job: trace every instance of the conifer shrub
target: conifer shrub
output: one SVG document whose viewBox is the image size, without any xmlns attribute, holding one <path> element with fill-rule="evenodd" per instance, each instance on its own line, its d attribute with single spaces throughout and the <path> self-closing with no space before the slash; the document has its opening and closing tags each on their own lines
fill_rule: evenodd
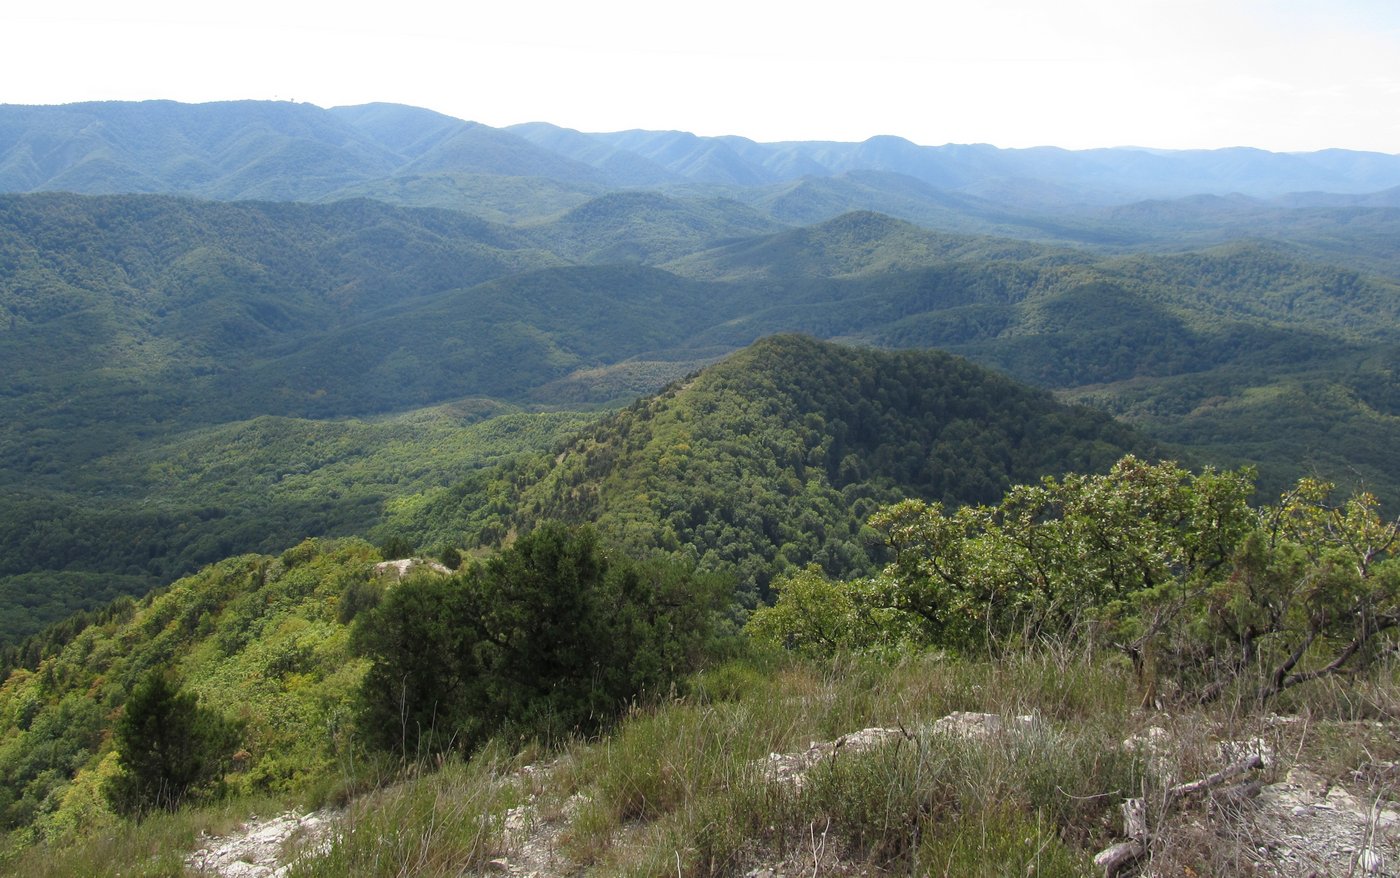
<svg viewBox="0 0 1400 878">
<path fill-rule="evenodd" d="M 388 589 L 379 605 L 358 616 L 353 642 L 373 663 L 361 690 L 360 727 L 370 745 L 408 756 L 475 747 L 493 735 L 552 740 L 600 729 L 630 703 L 668 693 L 696 664 L 709 646 L 726 593 L 723 581 L 669 562 L 638 561 L 607 549 L 590 528 L 572 529 L 551 522 L 522 537 L 508 549 L 451 577 L 414 577 Z"/>
<path fill-rule="evenodd" d="M 106 792 L 110 803 L 120 814 L 137 815 L 159 809 L 174 811 L 190 797 L 216 794 L 219 779 L 224 773 L 237 746 L 239 729 L 216 712 L 201 707 L 192 693 L 181 692 L 161 669 L 148 674 L 132 691 L 114 731 L 121 771 L 110 780 Z"/>
</svg>

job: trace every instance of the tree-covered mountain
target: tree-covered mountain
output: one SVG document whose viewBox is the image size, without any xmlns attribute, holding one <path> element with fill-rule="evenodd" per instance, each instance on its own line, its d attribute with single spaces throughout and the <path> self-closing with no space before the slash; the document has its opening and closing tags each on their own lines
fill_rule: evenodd
<svg viewBox="0 0 1400 878">
<path fill-rule="evenodd" d="M 316 107 L 291 103 L 246 101 L 189 105 L 166 101 L 85 103 L 53 107 L 7 106 L 0 110 L 0 183 L 6 191 L 68 191 L 98 194 L 129 192 L 169 192 L 224 198 L 274 198 L 284 200 L 315 198 L 355 181 L 388 174 L 395 165 L 394 155 L 371 138 Z"/>
<path fill-rule="evenodd" d="M 863 526 L 875 506 L 911 495 L 952 504 L 990 502 L 1014 482 L 1072 470 L 1100 471 L 1129 450 L 1151 452 L 1151 441 L 1100 413 L 1057 403 L 1049 396 L 955 357 L 933 351 L 881 352 L 788 335 L 768 338 L 595 424 L 559 450 L 423 499 L 389 525 L 430 543 L 461 539 L 489 544 L 549 519 L 588 523 L 635 552 L 663 550 L 710 570 L 735 574 L 751 599 L 761 594 L 775 574 L 814 563 L 839 576 L 870 572 L 881 557 L 879 543 Z"/>
<path fill-rule="evenodd" d="M 1368 193 L 1392 187 L 1400 176 L 1400 156 L 1339 150 L 1285 154 L 1245 148 L 1170 151 L 1129 147 L 1074 151 L 1051 147 L 1000 149 L 987 144 L 922 146 L 896 136 L 880 135 L 859 143 L 817 142 L 758 143 L 741 137 L 700 137 L 685 132 L 633 131 L 585 134 L 538 123 L 508 128 L 525 138 L 596 166 L 617 161 L 619 153 L 630 153 L 673 174 L 699 182 L 749 186 L 857 171 L 880 171 L 905 175 L 940 188 L 1023 206 L 1045 203 L 1048 190 L 1060 190 L 1053 203 L 1123 203 L 1149 197 L 1175 197 L 1206 192 L 1269 196 L 1301 191 Z"/>
<path fill-rule="evenodd" d="M 43 662 L 32 662 L 39 670 L 16 670 L 0 689 L 0 831 L 6 834 L 8 856 L 17 844 L 58 837 L 94 820 L 110 825 L 115 821 L 104 792 L 118 767 L 112 751 L 113 713 L 143 679 L 178 668 L 176 686 L 239 729 L 236 740 L 248 770 L 236 782 L 258 790 L 294 789 L 333 762 L 338 740 L 343 746 L 355 691 L 368 662 L 348 651 L 349 591 L 373 588 L 371 568 L 378 556 L 364 541 L 306 542 L 275 557 L 246 555 L 221 562 L 137 602 L 127 597 L 85 621 L 90 623 L 41 648 Z M 225 766 L 233 751 L 217 754 Z"/>
<path fill-rule="evenodd" d="M 1393 343 L 1400 298 L 1394 282 L 1321 263 L 1284 245 L 1238 244 L 1194 253 L 1113 257 L 1013 240 L 936 233 L 874 214 L 849 214 L 815 226 L 717 241 L 764 225 L 731 202 L 700 202 L 641 194 L 607 196 L 548 224 L 509 229 L 448 212 L 395 209 L 365 201 L 329 205 L 224 205 L 147 197 L 10 196 L 0 223 L 10 273 L 0 278 L 0 299 L 9 315 L 0 345 L 11 392 L 1 401 L 6 477 L 67 479 L 67 470 L 115 441 L 260 416 L 341 417 L 400 411 L 468 396 L 570 404 L 618 399 L 657 387 L 689 368 L 775 332 L 796 331 L 887 346 L 953 349 L 1037 384 L 1076 393 L 1189 440 L 1201 403 L 1252 396 L 1252 417 L 1232 421 L 1231 435 L 1250 451 L 1232 457 L 1298 465 L 1296 455 L 1271 451 L 1270 406 L 1299 391 L 1333 413 L 1328 425 L 1361 417 L 1370 431 L 1391 429 L 1385 410 L 1367 411 L 1388 379 L 1378 366 Z M 1307 461 L 1345 469 L 1357 448 L 1317 436 Z M 1363 476 L 1382 485 L 1395 476 L 1369 462 Z M 607 264 L 623 258 L 664 264 L 664 269 Z M 1229 441 L 1200 436 L 1228 453 Z"/>
<path fill-rule="evenodd" d="M 736 200 L 721 199 L 681 199 L 650 192 L 615 192 L 595 198 L 571 209 L 549 222 L 527 227 L 541 246 L 568 258 L 589 262 L 634 262 L 654 264 L 685 255 L 729 239 L 746 238 L 775 231 L 782 226 Z"/>
<path fill-rule="evenodd" d="M 202 566 L 247 551 L 276 552 L 307 536 L 373 535 L 391 509 L 520 455 L 546 450 L 598 416 L 580 412 L 526 412 L 487 400 L 470 400 L 385 418 L 320 421 L 265 416 L 123 445 L 64 472 L 65 480 L 20 479 L 4 488 L 5 502 L 0 509 L 0 643 L 10 643 L 81 610 L 104 604 L 121 595 L 140 595 Z"/>
<path fill-rule="evenodd" d="M 6 578 L 6 635 L 25 634 L 25 587 L 45 586 L 52 603 L 27 617 L 30 625 L 152 582 L 152 572 L 176 573 L 192 561 L 294 533 L 275 517 L 300 508 L 324 519 L 291 521 L 304 530 L 372 529 L 394 484 L 387 525 L 398 538 L 424 545 L 490 544 L 552 518 L 592 522 L 608 541 L 640 556 L 661 552 L 738 579 L 751 602 L 777 572 L 814 562 L 840 575 L 870 571 L 881 554 L 862 521 L 878 504 L 906 496 L 973 502 L 995 497 L 1013 481 L 1073 469 L 1101 470 L 1127 450 L 1148 448 L 1146 440 L 1100 414 L 1072 408 L 956 358 L 934 352 L 883 353 L 788 336 L 771 338 L 588 427 L 561 445 L 544 445 L 562 429 L 588 422 L 575 415 L 535 416 L 458 408 L 376 423 L 312 423 L 270 418 L 193 433 L 163 447 L 114 453 L 100 464 L 144 480 L 163 503 L 145 512 L 136 503 L 65 522 L 72 529 L 30 531 L 4 563 L 90 561 L 91 569 L 42 578 L 34 572 Z M 345 655 L 345 623 L 369 581 L 365 546 L 320 547 L 307 544 L 272 558 L 230 560 L 139 604 L 124 602 L 88 620 L 96 624 L 32 642 L 15 655 L 31 665 L 45 656 L 44 684 L 59 695 L 37 710 L 45 717 L 69 716 L 61 770 L 35 773 L 25 743 L 52 734 L 49 718 L 9 731 L 0 758 L 5 788 L 0 817 L 7 829 L 41 822 L 58 809 L 43 800 L 53 789 L 98 789 L 103 723 L 96 718 L 153 666 L 178 662 L 186 687 L 211 697 L 234 676 L 265 681 L 239 697 L 259 707 L 241 731 L 253 752 L 249 788 L 281 789 L 325 765 L 326 750 L 282 747 L 284 736 L 303 733 L 305 722 L 343 722 L 349 691 L 365 668 Z M 33 694 L 36 678 L 23 671 L 5 688 L 4 705 Z M 156 572 L 128 556 L 132 546 L 167 565 Z M 451 467 L 476 474 L 453 488 L 440 486 Z M 117 569 L 131 570 L 126 588 L 103 592 Z M 38 505 L 17 510 L 32 524 L 46 520 Z M 274 720 L 285 709 L 303 718 L 299 725 Z"/>
<path fill-rule="evenodd" d="M 366 504 L 357 481 L 404 482 L 388 524 L 397 539 L 425 546 L 492 546 L 510 536 L 540 531 L 546 519 L 591 523 L 608 550 L 582 560 L 619 566 L 621 557 L 674 556 L 680 566 L 634 569 L 713 572 L 740 586 L 736 598 L 752 603 L 774 575 L 813 563 L 839 576 L 873 571 L 882 551 L 863 521 L 879 504 L 909 496 L 956 502 L 992 501 L 1013 482 L 1074 469 L 1102 471 L 1127 450 L 1150 451 L 1144 437 L 1100 414 L 1074 408 L 960 359 L 936 352 L 880 352 L 785 335 L 765 340 L 542 451 L 538 421 L 514 413 L 463 425 L 461 410 L 379 423 L 314 424 L 266 418 L 189 437 L 148 457 L 110 461 L 129 473 L 146 467 L 173 504 L 228 498 L 228 482 L 241 483 L 247 498 L 276 510 L 276 495 L 321 504 L 326 516 Z M 178 668 L 178 686 L 233 722 L 244 759 L 239 785 L 245 792 L 294 791 L 331 768 L 336 753 L 351 744 L 353 696 L 368 663 L 349 650 L 347 622 L 377 602 L 386 585 L 372 573 L 373 549 L 361 542 L 305 542 L 274 557 L 246 555 L 225 560 L 139 601 L 124 599 L 4 653 L 7 663 L 24 666 L 0 688 L 0 829 L 58 836 L 80 796 L 97 812 L 109 775 L 111 718 L 135 685 L 160 668 Z M 446 489 L 417 467 L 476 466 L 473 477 Z M 444 607 L 404 607 L 409 622 Z M 646 612 L 675 612 L 674 594 Z M 529 587 L 548 587 L 551 568 L 535 575 Z M 174 514 L 157 526 L 177 531 L 186 525 Z M 459 582 L 428 592 L 466 595 Z M 574 606 L 567 590 L 553 595 L 561 609 Z M 52 758 L 37 761 L 31 753 L 42 741 Z M 395 635 L 375 630 L 381 648 Z M 549 624 L 577 624 L 571 615 Z"/>
<path fill-rule="evenodd" d="M 1382 450 L 1400 441 L 1400 424 L 1387 402 L 1400 324 L 1400 285 L 1389 279 L 1314 261 L 1298 248 L 1256 242 L 1232 244 L 1196 252 L 1103 258 L 1081 251 L 932 233 L 872 215 L 855 214 L 816 226 L 735 243 L 674 262 L 667 267 L 684 274 L 753 283 L 763 288 L 766 307 L 718 325 L 700 337 L 706 344 L 746 344 L 771 332 L 798 331 L 889 347 L 933 347 L 949 350 L 1126 417 L 1167 442 L 1209 446 L 1211 459 L 1223 465 L 1259 464 L 1265 494 L 1282 489 L 1303 470 L 1314 470 L 1346 484 L 1365 483 L 1388 495 L 1397 479 Z"/>
<path fill-rule="evenodd" d="M 966 502 L 995 496 L 1009 481 L 1072 468 L 1098 469 L 1125 451 L 1147 448 L 1146 440 L 1087 412 L 1063 409 L 1048 398 L 936 352 L 884 354 L 787 337 L 765 342 L 702 372 L 681 391 L 634 406 L 591 428 L 596 414 L 523 413 L 484 400 L 369 421 L 310 421 L 264 416 L 116 448 L 71 471 L 62 485 L 16 481 L 0 527 L 0 601 L 7 609 L 0 639 L 11 639 L 118 594 L 136 593 L 239 550 L 273 550 L 304 535 L 386 534 L 435 551 L 458 543 L 491 544 L 545 517 L 593 521 L 637 552 L 661 546 L 713 568 L 742 566 L 750 587 L 761 587 L 779 570 L 817 560 L 836 574 L 869 569 L 874 546 L 859 533 L 870 505 L 912 495 Z M 587 431 L 560 457 L 560 439 L 581 428 Z M 742 495 L 747 503 L 721 514 L 719 503 Z M 656 498 L 652 507 L 630 508 L 639 496 Z M 650 472 L 658 458 L 678 456 L 669 466 Z M 579 504 L 575 491 L 603 500 Z"/>
<path fill-rule="evenodd" d="M 939 626 L 1024 638 L 1041 629 L 1013 624 L 1027 606 L 1088 632 L 1068 595 L 1105 580 L 1133 602 L 1094 606 L 1122 634 L 1170 640 L 1167 667 L 1239 668 L 1286 615 L 1304 648 L 1279 646 L 1284 675 L 1331 674 L 1320 641 L 1358 655 L 1378 627 L 1348 648 L 1350 616 L 1371 598 L 1296 553 L 1360 533 L 1391 553 L 1396 538 L 1368 494 L 1334 509 L 1312 475 L 1400 497 L 1400 249 L 1400 157 L 1341 152 L 998 149 L 983 145 L 921 146 L 891 135 L 859 143 L 782 143 L 644 130 L 591 135 L 539 123 L 501 130 L 412 107 L 143 103 L 1 108 L 0 241 L 0 674 L 0 864 L 35 861 L 23 847 L 119 828 L 115 814 L 216 793 L 315 795 L 374 742 L 406 756 L 492 735 L 589 733 L 627 704 L 676 688 L 718 620 L 710 598 L 732 595 L 726 625 L 776 592 L 804 631 L 833 617 L 802 602 L 842 595 L 860 631 L 906 609 Z M 976 565 L 928 594 L 926 570 L 905 556 L 895 581 L 915 602 L 871 578 L 902 539 L 922 534 Z M 1283 515 L 1302 540 L 1265 564 L 1258 545 L 1229 543 L 1258 521 L 1243 497 L 1257 482 L 1261 500 L 1298 486 Z M 1183 550 L 1217 589 L 1185 628 L 1157 630 L 1144 612 L 1186 606 L 1156 584 L 1200 585 Z M 371 565 L 411 553 L 465 566 L 459 575 L 386 584 Z M 1123 458 L 1127 452 L 1258 472 L 1192 475 Z M 1269 594 L 1323 594 L 1328 628 Z M 967 596 L 1030 582 L 1013 607 Z M 1212 518 L 1211 486 L 1228 488 L 1229 534 Z M 1139 515 L 1143 474 L 1169 498 Z M 696 706 L 756 672 L 731 668 Z M 898 510 L 923 509 L 903 536 L 887 530 Z M 1061 497 L 1038 506 L 975 507 L 1004 498 Z M 1204 655 L 1198 621 L 1226 625 Z M 1194 554 L 1216 536 L 1233 558 Z M 1187 542 L 1138 540 L 1159 525 Z M 435 738 L 439 717 L 465 738 Z M 352 650 L 348 622 L 368 618 Z"/>
<path fill-rule="evenodd" d="M 0 106 L 0 191 L 67 191 L 97 194 L 142 192 L 179 194 L 221 199 L 321 200 L 345 188 L 395 176 L 445 172 L 547 177 L 581 183 L 602 181 L 603 174 L 504 131 L 410 107 L 376 104 L 333 111 L 291 102 L 241 101 L 189 105 L 166 101 L 82 103 L 51 107 Z"/>
<path fill-rule="evenodd" d="M 246 101 L 194 105 L 149 101 L 74 104 L 54 107 L 0 106 L 0 192 L 169 193 L 207 198 L 318 201 L 371 198 L 394 204 L 452 209 L 495 222 L 549 226 L 541 234 L 574 257 L 643 260 L 678 257 L 692 244 L 825 221 L 855 210 L 871 210 L 944 231 L 1005 236 L 1110 250 L 1162 250 L 1255 238 L 1305 246 L 1314 257 L 1400 277 L 1400 265 L 1392 253 L 1400 157 L 1334 150 L 1308 154 L 1277 154 L 1256 150 L 1168 151 L 1125 148 L 1076 152 L 1056 149 L 1000 150 L 984 145 L 921 146 L 887 135 L 859 143 L 807 142 L 763 144 L 740 137 L 699 137 L 683 132 L 631 131 L 591 135 L 538 122 L 500 130 L 416 107 L 382 103 L 324 109 L 304 104 Z M 603 222 L 620 203 L 604 198 L 628 193 L 642 197 L 625 208 L 638 218 L 648 198 L 653 217 L 614 225 L 614 238 L 573 227 Z M 680 198 L 684 205 L 659 201 L 662 194 Z"/>
<path fill-rule="evenodd" d="M 377 103 L 335 108 L 325 112 L 349 124 L 407 162 L 396 170 L 397 175 L 419 175 L 441 173 L 480 174 L 514 177 L 541 177 L 576 183 L 606 183 L 605 175 L 547 149 L 537 147 L 508 132 L 478 123 L 465 121 L 419 108 L 393 104 Z"/>
<path fill-rule="evenodd" d="M 295 405 L 264 398 L 240 406 L 240 395 L 216 391 L 229 375 L 298 348 L 327 331 L 433 295 L 563 260 L 529 245 L 513 231 L 449 211 L 406 211 L 367 201 L 321 206 L 263 203 L 218 204 L 161 197 L 0 196 L 0 368 L 9 383 L 0 406 L 0 478 L 28 477 L 81 460 L 81 424 L 105 424 L 100 447 L 122 442 L 132 428 L 160 432 L 264 414 L 296 414 Z M 469 394 L 445 394 L 435 401 Z"/>
<path fill-rule="evenodd" d="M 195 432 L 242 425 L 259 417 L 332 419 L 380 417 L 469 398 L 488 398 L 487 406 L 582 406 L 627 402 L 767 335 L 791 331 L 891 348 L 944 348 L 1128 418 L 1164 440 L 1203 447 L 1220 465 L 1260 464 L 1263 490 L 1274 491 L 1310 467 L 1347 484 L 1359 478 L 1391 495 L 1400 473 L 1384 451 L 1400 440 L 1392 378 L 1400 294 L 1394 281 L 1318 261 L 1306 247 L 1254 242 L 1183 253 L 1114 255 L 1005 238 L 948 234 L 865 211 L 794 229 L 777 228 L 737 201 L 615 192 L 547 221 L 511 227 L 444 210 L 396 208 L 365 200 L 324 205 L 203 202 L 159 196 L 0 196 L 0 365 L 8 380 L 0 405 L 0 482 L 13 496 L 0 537 L 13 595 L 65 594 L 30 608 L 28 619 L 50 618 L 81 592 L 128 591 L 232 552 L 274 546 L 305 533 L 342 533 L 368 526 L 400 488 L 371 477 L 349 507 L 275 492 L 253 503 L 234 478 L 230 491 L 175 500 L 147 476 Z M 271 442 L 257 467 L 289 474 L 284 443 Z M 367 459 L 375 460 L 381 439 L 367 430 Z M 126 521 L 136 538 L 108 539 Z"/>
</svg>

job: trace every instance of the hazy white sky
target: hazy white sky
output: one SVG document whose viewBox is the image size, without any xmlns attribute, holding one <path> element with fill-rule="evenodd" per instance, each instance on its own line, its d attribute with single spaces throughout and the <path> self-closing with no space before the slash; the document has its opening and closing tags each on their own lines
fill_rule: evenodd
<svg viewBox="0 0 1400 878">
<path fill-rule="evenodd" d="M 893 133 L 923 144 L 986 142 L 1005 147 L 1051 144 L 1074 148 L 1131 144 L 1168 148 L 1250 145 L 1275 150 L 1311 150 L 1332 146 L 1400 153 L 1400 0 L 863 0 L 859 2 L 720 0 L 683 4 L 654 0 L 463 0 L 459 3 L 263 0 L 223 3 L 198 0 L 16 0 L 1 7 L 0 103 L 165 98 L 190 102 L 242 98 L 308 101 L 323 106 L 380 101 L 407 103 L 497 126 L 537 119 L 587 131 L 646 128 L 743 135 L 759 140 L 808 139 L 856 140 Z"/>
</svg>

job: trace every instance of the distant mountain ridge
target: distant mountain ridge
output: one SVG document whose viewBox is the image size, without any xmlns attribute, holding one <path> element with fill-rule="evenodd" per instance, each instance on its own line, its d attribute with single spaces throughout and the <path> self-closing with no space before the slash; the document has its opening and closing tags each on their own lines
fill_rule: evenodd
<svg viewBox="0 0 1400 878">
<path fill-rule="evenodd" d="M 505 128 L 537 144 L 601 169 L 641 160 L 692 182 L 754 186 L 863 171 L 898 173 L 945 190 L 986 197 L 1015 184 L 1035 183 L 1074 191 L 1085 203 L 1120 203 L 1148 197 L 1176 197 L 1205 192 L 1224 194 L 1235 192 L 1261 197 L 1308 191 L 1355 194 L 1376 192 L 1400 184 L 1400 156 L 1338 149 L 1306 153 L 1277 153 L 1247 147 L 1170 151 L 1127 147 L 1075 150 L 1049 146 L 1005 150 L 986 144 L 919 145 L 901 137 L 882 134 L 857 143 L 811 141 L 760 143 L 738 136 L 703 137 L 684 132 L 632 131 L 586 134 L 540 122 Z"/>
<path fill-rule="evenodd" d="M 1384 448 L 1400 430 L 1389 363 L 1400 336 L 1400 281 L 1312 259 L 1303 247 L 1248 240 L 1193 252 L 1116 255 L 1009 239 L 940 233 L 872 212 L 854 212 L 802 228 L 781 228 L 737 201 L 615 191 L 546 223 L 511 227 L 444 210 L 399 208 L 363 199 L 324 205 L 201 202 L 164 196 L 10 195 L 0 201 L 0 359 L 8 390 L 0 398 L 0 481 L 63 481 L 67 467 L 141 437 L 266 415 L 321 418 L 365 417 L 479 396 L 529 405 L 605 404 L 636 396 L 772 333 L 795 332 L 883 347 L 941 348 L 1153 426 L 1155 436 L 1192 444 L 1210 436 L 1227 460 L 1273 461 L 1260 484 L 1280 484 L 1303 459 L 1335 471 L 1342 462 L 1381 486 L 1400 476 L 1386 456 L 1355 457 L 1364 448 Z M 1295 391 L 1328 411 L 1287 432 L 1272 429 Z M 1375 258 L 1393 261 L 1395 248 L 1376 225 Z"/>
<path fill-rule="evenodd" d="M 168 101 L 82 103 L 57 106 L 0 105 L 0 192 L 69 191 L 88 194 L 173 193 L 217 199 L 326 200 L 392 180 L 470 175 L 541 178 L 578 186 L 622 188 L 697 185 L 745 189 L 867 172 L 895 173 L 951 193 L 996 203 L 1109 205 L 1205 193 L 1276 197 L 1298 192 L 1360 195 L 1400 187 L 1400 156 L 1335 149 L 1309 153 L 1275 153 L 1251 148 L 1169 151 L 1125 147 L 1074 151 L 1051 147 L 1000 149 L 983 143 L 924 146 L 889 134 L 854 143 L 816 141 L 760 143 L 739 136 L 707 137 L 676 131 L 579 132 L 540 122 L 500 129 L 405 105 L 371 104 L 324 109 L 308 104 L 256 101 L 185 104 Z"/>
<path fill-rule="evenodd" d="M 1257 462 L 1263 491 L 1279 490 L 1305 469 L 1400 497 L 1400 403 L 1395 377 L 1400 367 L 1400 187 L 1378 187 L 1395 158 L 1333 151 L 1301 157 L 1247 151 L 1183 154 L 1138 151 L 1005 151 L 983 146 L 921 147 L 892 136 L 859 143 L 772 144 L 653 131 L 592 135 L 539 125 L 500 130 L 416 108 L 385 104 L 334 108 L 248 102 L 196 106 L 155 102 L 0 108 L 0 186 L 143 194 L 0 194 L 0 485 L 13 492 L 0 523 L 0 595 L 44 590 L 71 597 L 98 587 L 133 590 L 201 562 L 292 535 L 343 532 L 377 518 L 376 502 L 412 504 L 399 493 L 443 478 L 444 469 L 381 472 L 380 462 L 410 457 L 406 435 L 440 468 L 475 465 L 417 433 L 415 409 L 471 401 L 468 411 L 622 405 L 776 332 L 884 348 L 941 348 L 1130 420 L 1157 440 L 1178 443 L 1221 465 Z M 1175 179 L 1283 180 L 1283 194 L 1241 194 L 1240 188 L 1112 202 L 1111 193 L 1131 163 L 1174 169 Z M 311 419 L 374 419 L 349 434 L 377 444 L 358 459 L 326 450 L 341 427 Z M 239 472 L 181 462 L 219 460 L 214 437 L 251 437 Z M 170 489 L 210 469 L 224 473 L 202 497 L 172 497 Z M 536 448 L 550 443 L 548 423 L 524 428 Z M 264 474 L 275 489 L 255 490 L 246 472 Z M 1337 183 L 1378 188 L 1346 195 Z"/>
<path fill-rule="evenodd" d="M 84 194 L 147 193 L 181 194 L 221 200 L 323 200 L 350 186 L 397 176 L 443 171 L 543 177 L 583 183 L 601 182 L 605 176 L 589 166 L 540 148 L 508 132 L 410 107 L 375 105 L 327 110 L 307 104 L 255 101 L 184 104 L 168 101 L 86 103 L 47 107 L 0 105 L 0 190 L 13 192 L 68 191 Z"/>
</svg>

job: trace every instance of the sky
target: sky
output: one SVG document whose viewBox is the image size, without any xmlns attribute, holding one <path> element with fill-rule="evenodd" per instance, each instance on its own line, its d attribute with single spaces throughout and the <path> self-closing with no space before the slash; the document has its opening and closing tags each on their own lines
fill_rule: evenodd
<svg viewBox="0 0 1400 878">
<path fill-rule="evenodd" d="M 451 3 L 296 0 L 48 0 L 0 7 L 0 103 L 49 104 L 93 100 L 293 100 L 328 106 L 384 101 L 415 105 L 495 126 L 540 120 L 585 131 L 680 129 L 703 135 L 737 134 L 757 140 L 862 140 L 881 133 L 899 135 L 921 144 L 989 143 L 1002 147 L 1053 145 L 1074 149 L 1129 145 L 1173 149 L 1251 146 L 1283 152 L 1335 147 L 1400 153 L 1400 1 L 1387 0 L 862 0 L 858 2 L 718 0 L 687 4 L 626 0 L 467 0 Z"/>
</svg>

